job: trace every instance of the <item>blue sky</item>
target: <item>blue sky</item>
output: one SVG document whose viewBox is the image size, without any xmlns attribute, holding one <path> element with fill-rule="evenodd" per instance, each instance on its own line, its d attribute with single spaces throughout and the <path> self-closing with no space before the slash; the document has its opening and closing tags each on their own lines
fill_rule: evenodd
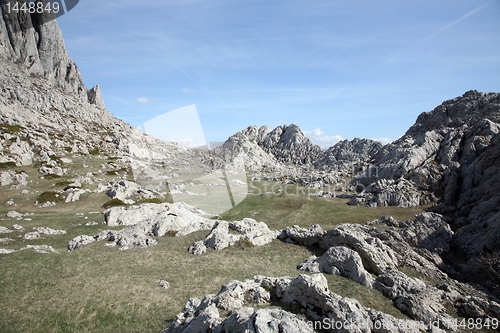
<svg viewBox="0 0 500 333">
<path fill-rule="evenodd" d="M 195 104 L 207 141 L 223 141 L 229 136 L 250 125 L 266 125 L 270 127 L 293 123 L 301 127 L 315 142 L 324 146 L 332 145 L 341 138 L 351 139 L 355 137 L 396 139 L 403 134 L 421 112 L 431 110 L 445 100 L 458 96 L 471 89 L 500 92 L 500 1 L 466 0 L 413 1 L 383 0 L 326 1 L 272 0 L 207 1 L 201 0 L 173 1 L 169 0 L 115 1 L 83 0 L 71 11 L 58 19 L 70 55 L 77 64 L 88 87 L 99 84 L 108 110 L 131 125 L 138 126 L 166 112 Z"/>
</svg>

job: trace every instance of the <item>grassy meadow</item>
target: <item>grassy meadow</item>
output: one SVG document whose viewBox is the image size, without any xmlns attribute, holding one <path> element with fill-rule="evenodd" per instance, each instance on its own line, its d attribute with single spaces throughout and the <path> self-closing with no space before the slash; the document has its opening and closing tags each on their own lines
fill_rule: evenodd
<svg viewBox="0 0 500 333">
<path fill-rule="evenodd" d="M 203 238 L 209 232 L 198 232 L 182 237 L 166 237 L 159 239 L 158 245 L 144 249 L 121 251 L 116 248 L 104 246 L 105 242 L 98 242 L 72 252 L 66 250 L 69 240 L 81 234 L 94 235 L 108 227 L 103 224 L 102 206 L 109 198 L 104 194 L 87 193 L 76 203 L 60 203 L 53 207 L 41 208 L 34 206 L 34 202 L 46 189 L 57 188 L 57 184 L 68 180 L 69 175 L 58 179 L 42 179 L 33 167 L 22 170 L 29 174 L 31 180 L 29 194 L 20 194 L 21 190 L 8 190 L 6 185 L 0 192 L 0 225 L 11 229 L 16 222 L 27 230 L 0 235 L 13 240 L 8 244 L 1 244 L 0 248 L 18 250 L 28 244 L 33 245 L 47 244 L 53 246 L 59 253 L 41 254 L 28 250 L 0 255 L 0 332 L 159 332 L 167 327 L 176 314 L 181 311 L 187 299 L 217 292 L 222 284 L 233 279 L 249 279 L 258 274 L 272 276 L 296 276 L 302 273 L 295 268 L 312 253 L 307 248 L 275 240 L 270 244 L 259 247 L 234 247 L 220 251 L 209 250 L 204 256 L 193 256 L 187 250 L 192 243 Z M 378 218 L 383 215 L 392 215 L 399 219 L 411 219 L 423 210 L 391 207 L 373 208 L 347 206 L 347 199 L 309 197 L 300 188 L 290 187 L 286 194 L 249 194 L 245 200 L 220 216 L 227 220 L 237 220 L 247 217 L 266 222 L 271 229 L 281 229 L 296 224 L 305 227 L 319 223 L 325 230 L 339 223 L 361 223 Z M 338 276 L 327 276 L 331 290 L 343 296 L 356 298 L 364 305 L 389 313 L 397 317 L 404 317 L 391 303 L 378 292 Z M 23 240 L 22 235 L 36 226 L 67 230 L 67 235 L 45 236 L 40 240 Z M 11 210 L 32 214 L 25 220 L 8 219 L 4 215 Z M 253 182 L 253 186 L 264 190 L 273 183 L 265 182 Z M 170 289 L 163 289 L 154 280 L 168 280 Z M 5 204 L 11 198 L 16 204 L 9 207 Z M 96 221 L 98 225 L 84 226 L 88 221 Z M 103 179 L 112 180 L 112 175 L 104 175 Z"/>
</svg>

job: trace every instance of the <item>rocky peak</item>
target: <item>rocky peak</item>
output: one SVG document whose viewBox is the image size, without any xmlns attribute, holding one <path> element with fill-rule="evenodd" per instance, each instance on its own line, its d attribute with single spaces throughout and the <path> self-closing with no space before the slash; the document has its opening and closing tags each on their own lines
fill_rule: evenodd
<svg viewBox="0 0 500 333">
<path fill-rule="evenodd" d="M 315 166 L 320 167 L 342 166 L 348 164 L 363 164 L 371 161 L 383 146 L 380 142 L 369 139 L 356 138 L 352 140 L 343 140 L 321 153 L 316 161 Z"/>
<path fill-rule="evenodd" d="M 311 142 L 311 140 L 305 136 L 298 126 L 292 124 L 288 126 L 286 125 L 276 127 L 271 132 L 267 126 L 263 126 L 259 128 L 256 126 L 250 126 L 230 137 L 224 145 L 225 148 L 232 149 L 236 149 L 236 147 L 246 147 L 244 151 L 248 151 L 251 145 L 255 145 L 281 163 L 298 165 L 307 164 L 312 164 L 317 158 L 322 151 L 320 147 Z"/>
<path fill-rule="evenodd" d="M 500 104 L 499 94 L 495 93 L 483 93 L 475 90 L 471 90 L 458 97 L 446 101 L 430 112 L 424 112 L 419 115 L 414 125 L 409 128 L 405 135 L 416 135 L 431 131 L 445 131 L 450 128 L 459 128 L 463 126 L 471 126 L 480 121 L 488 120 L 495 123 L 500 123 L 500 117 L 496 110 L 495 105 Z"/>
</svg>

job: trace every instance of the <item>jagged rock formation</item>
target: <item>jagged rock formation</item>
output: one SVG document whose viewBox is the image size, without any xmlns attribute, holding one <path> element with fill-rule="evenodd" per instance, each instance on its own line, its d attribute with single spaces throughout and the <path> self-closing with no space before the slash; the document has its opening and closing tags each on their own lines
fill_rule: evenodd
<svg viewBox="0 0 500 333">
<path fill-rule="evenodd" d="M 416 322 L 398 319 L 386 314 L 364 307 L 355 299 L 343 298 L 329 290 L 326 278 L 321 274 L 311 275 L 301 275 L 297 278 L 285 277 L 276 278 L 261 276 L 255 276 L 253 280 L 237 281 L 231 281 L 224 285 L 217 295 L 206 295 L 202 300 L 195 298 L 191 299 L 187 302 L 183 312 L 179 313 L 164 333 L 213 332 L 242 332 L 255 333 L 259 332 L 308 333 L 314 332 L 313 328 L 322 327 L 327 330 L 336 329 L 340 332 L 411 332 L 418 331 L 421 326 Z M 278 304 L 284 308 L 300 309 L 304 315 L 296 315 L 288 311 L 277 308 L 268 308 L 272 304 Z M 230 316 L 224 318 L 220 312 L 229 312 Z M 257 305 L 260 309 L 256 310 Z"/>
<path fill-rule="evenodd" d="M 352 140 L 343 140 L 334 145 L 321 153 L 314 163 L 317 168 L 324 169 L 332 168 L 334 167 L 340 170 L 356 166 L 363 166 L 370 162 L 380 150 L 383 146 L 380 142 L 373 140 L 356 138 Z"/>
<path fill-rule="evenodd" d="M 83 235 L 73 238 L 68 245 L 68 250 L 71 251 L 99 240 L 108 240 L 107 246 L 121 246 L 122 250 L 152 246 L 157 244 L 157 238 L 164 236 L 168 233 L 173 236 L 184 236 L 193 232 L 205 230 L 210 230 L 209 235 L 204 239 L 193 244 L 188 250 L 195 255 L 200 255 L 206 252 L 207 248 L 212 248 L 216 250 L 222 250 L 240 241 L 252 246 L 259 246 L 264 245 L 277 238 L 281 231 L 271 231 L 264 222 L 258 222 L 249 218 L 239 221 L 229 222 L 210 219 L 211 215 L 185 203 L 179 202 L 171 204 L 159 204 L 147 203 L 139 205 L 126 207 L 114 207 L 104 211 L 106 223 L 111 227 L 126 226 L 123 230 L 106 230 L 94 236 Z"/>
<path fill-rule="evenodd" d="M 374 281 L 370 274 L 364 269 L 361 258 L 358 253 L 345 246 L 335 246 L 329 248 L 321 257 L 311 256 L 298 266 L 298 269 L 316 273 L 324 272 L 330 274 L 341 275 L 366 286 L 372 286 Z"/>
<path fill-rule="evenodd" d="M 297 126 L 292 124 L 277 127 L 271 132 L 266 125 L 260 128 L 256 126 L 250 126 L 244 130 L 239 132 L 232 136 L 220 147 L 216 150 L 218 155 L 226 156 L 237 153 L 243 152 L 247 160 L 247 166 L 255 170 L 263 169 L 278 170 L 289 164 L 295 165 L 312 164 L 317 158 L 322 151 L 320 147 L 312 143 Z"/>
<path fill-rule="evenodd" d="M 51 14 L 45 12 L 41 14 L 31 14 L 21 11 L 14 11 L 8 12 L 5 7 L 5 2 L 2 1 L 2 19 L 0 23 L 0 56 L 10 61 L 18 64 L 31 75 L 43 77 L 44 81 L 55 87 L 60 88 L 77 96 L 80 101 L 88 101 L 87 90 L 84 85 L 81 75 L 76 66 L 67 54 L 61 32 Z"/>
<path fill-rule="evenodd" d="M 462 96 L 444 102 L 432 111 L 421 114 L 414 125 L 409 129 L 403 137 L 391 144 L 384 146 L 374 158 L 377 174 L 370 177 L 359 177 L 354 182 L 364 185 L 364 191 L 351 200 L 351 204 L 415 206 L 439 200 L 438 204 L 431 210 L 442 213 L 455 212 L 457 226 L 464 226 L 455 234 L 455 246 L 470 255 L 476 255 L 482 251 L 493 251 L 500 243 L 500 229 L 498 210 L 500 196 L 498 192 L 500 178 L 500 94 L 469 91 Z"/>
<path fill-rule="evenodd" d="M 348 224 L 339 225 L 326 232 L 315 226 L 308 229 L 295 226 L 287 228 L 282 235 L 283 239 L 310 246 L 317 246 L 327 251 L 319 257 L 312 256 L 299 265 L 299 269 L 315 272 L 341 275 L 366 286 L 378 290 L 393 301 L 397 308 L 415 320 L 423 322 L 427 327 L 438 321 L 441 329 L 456 331 L 457 327 L 452 316 L 444 305 L 448 305 L 461 315 L 465 315 L 466 309 L 475 308 L 475 313 L 481 313 L 483 318 L 498 316 L 499 304 L 495 300 L 467 285 L 451 279 L 441 270 L 447 268 L 437 253 L 449 252 L 453 233 L 443 216 L 433 213 L 425 213 L 417 216 L 414 221 L 403 222 L 390 217 L 385 217 L 368 223 L 372 225 L 390 226 L 391 230 L 383 230 L 372 227 Z M 442 282 L 434 285 L 427 284 L 420 279 L 409 277 L 398 269 L 411 266 L 423 275 Z M 475 294 L 481 301 L 475 301 L 465 296 Z"/>
</svg>

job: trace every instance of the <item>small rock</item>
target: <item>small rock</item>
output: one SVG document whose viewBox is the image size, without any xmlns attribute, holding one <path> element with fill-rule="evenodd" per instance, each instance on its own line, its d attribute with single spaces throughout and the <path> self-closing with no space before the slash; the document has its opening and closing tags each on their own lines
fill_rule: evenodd
<svg viewBox="0 0 500 333">
<path fill-rule="evenodd" d="M 168 289 L 170 286 L 169 282 L 165 280 L 155 280 L 155 284 L 156 283 L 161 287 L 165 289 Z"/>
<path fill-rule="evenodd" d="M 5 227 L 1 226 L 0 227 L 0 234 L 5 233 L 9 233 L 13 232 L 13 231 Z"/>
<path fill-rule="evenodd" d="M 16 210 L 11 210 L 11 211 L 7 213 L 8 214 L 4 216 L 8 216 L 6 217 L 13 219 L 20 219 L 24 217 L 24 215 L 15 211 Z"/>
<path fill-rule="evenodd" d="M 28 245 L 21 249 L 22 250 L 27 249 L 31 249 L 38 253 L 44 254 L 53 253 L 58 253 L 52 246 L 46 245 Z"/>
<path fill-rule="evenodd" d="M 13 241 L 13 239 L 9 238 L 0 238 L 0 244 L 7 244 Z"/>
<path fill-rule="evenodd" d="M 74 238 L 69 242 L 68 247 L 68 251 L 72 251 L 85 245 L 87 245 L 96 241 L 96 239 L 94 237 L 86 235 L 82 235 Z"/>
<path fill-rule="evenodd" d="M 33 240 L 40 239 L 41 237 L 40 233 L 39 233 L 35 231 L 36 232 L 30 232 L 25 234 L 23 238 L 26 240 Z"/>
</svg>

